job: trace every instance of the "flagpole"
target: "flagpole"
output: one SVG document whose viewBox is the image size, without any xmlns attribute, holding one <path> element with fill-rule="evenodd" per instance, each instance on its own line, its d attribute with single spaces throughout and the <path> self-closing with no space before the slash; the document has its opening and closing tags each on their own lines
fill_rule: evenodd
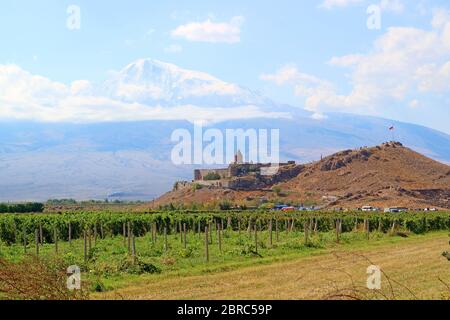
<svg viewBox="0 0 450 320">
<path fill-rule="evenodd" d="M 393 124 L 390 128 L 389 126 L 389 131 L 393 132 L 392 133 L 392 142 L 395 142 L 395 127 Z"/>
</svg>

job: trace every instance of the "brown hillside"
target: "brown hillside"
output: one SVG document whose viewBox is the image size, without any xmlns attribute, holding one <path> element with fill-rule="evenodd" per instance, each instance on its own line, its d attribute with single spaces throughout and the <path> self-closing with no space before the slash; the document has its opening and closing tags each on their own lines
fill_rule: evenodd
<svg viewBox="0 0 450 320">
<path fill-rule="evenodd" d="M 300 166 L 300 174 L 286 182 L 276 185 L 282 191 L 277 193 L 270 191 L 237 191 L 221 189 L 205 188 L 198 190 L 189 189 L 169 192 L 153 202 L 153 206 L 171 203 L 176 204 L 209 203 L 213 205 L 226 200 L 238 204 L 254 205 L 263 200 L 325 205 L 329 207 L 338 207 L 353 208 L 365 205 L 371 205 L 379 207 L 402 206 L 413 208 L 435 207 L 450 208 L 450 167 L 430 159 L 403 146 L 399 143 L 387 143 L 380 146 L 343 151 L 327 157 L 320 161 Z"/>
</svg>

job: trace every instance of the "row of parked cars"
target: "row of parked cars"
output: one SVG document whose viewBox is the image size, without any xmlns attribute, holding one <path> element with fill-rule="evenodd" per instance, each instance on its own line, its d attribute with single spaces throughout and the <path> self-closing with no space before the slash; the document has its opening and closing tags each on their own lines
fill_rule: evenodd
<svg viewBox="0 0 450 320">
<path fill-rule="evenodd" d="M 404 207 L 388 207 L 390 208 L 385 208 L 384 211 L 386 213 L 395 213 L 411 211 L 439 211 L 435 208 L 415 209 L 411 209 Z M 376 212 L 381 211 L 380 209 L 375 207 L 369 206 L 363 206 L 361 209 L 361 211 L 368 212 Z"/>
<path fill-rule="evenodd" d="M 296 211 L 315 211 L 320 210 L 323 208 L 315 206 L 307 207 L 303 206 L 297 207 L 284 204 L 280 204 L 275 206 L 270 210 L 275 211 L 281 211 L 285 212 Z M 430 211 L 432 212 L 439 211 L 435 208 L 415 209 L 411 209 L 404 207 L 390 207 L 384 209 L 384 213 L 397 213 L 411 211 Z M 379 212 L 383 210 L 376 207 L 370 206 L 364 206 L 357 209 L 364 212 Z M 339 208 L 334 211 L 347 211 L 347 209 Z"/>
<path fill-rule="evenodd" d="M 316 211 L 322 209 L 322 207 L 312 206 L 311 207 L 299 206 L 299 207 L 282 204 L 274 206 L 271 210 L 274 211 L 282 211 L 286 212 L 295 211 Z"/>
</svg>

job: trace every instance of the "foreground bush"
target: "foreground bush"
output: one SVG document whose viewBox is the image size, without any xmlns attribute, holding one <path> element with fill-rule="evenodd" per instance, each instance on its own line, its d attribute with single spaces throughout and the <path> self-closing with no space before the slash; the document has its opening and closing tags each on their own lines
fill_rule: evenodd
<svg viewBox="0 0 450 320">
<path fill-rule="evenodd" d="M 29 255 L 27 258 L 19 263 L 15 263 L 0 259 L 0 299 L 17 300 L 84 300 L 88 299 L 88 293 L 82 285 L 81 290 L 76 290 L 70 291 L 67 287 L 67 282 L 68 276 L 66 273 L 67 267 L 62 261 L 48 261 L 40 260 Z"/>
</svg>

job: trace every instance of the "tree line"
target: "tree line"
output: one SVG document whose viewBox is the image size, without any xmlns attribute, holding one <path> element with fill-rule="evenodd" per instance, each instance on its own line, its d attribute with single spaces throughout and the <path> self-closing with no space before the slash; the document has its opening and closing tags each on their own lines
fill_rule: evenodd
<svg viewBox="0 0 450 320">
<path fill-rule="evenodd" d="M 44 204 L 42 203 L 26 203 L 10 204 L 0 203 L 0 213 L 39 213 L 44 211 Z"/>
</svg>

